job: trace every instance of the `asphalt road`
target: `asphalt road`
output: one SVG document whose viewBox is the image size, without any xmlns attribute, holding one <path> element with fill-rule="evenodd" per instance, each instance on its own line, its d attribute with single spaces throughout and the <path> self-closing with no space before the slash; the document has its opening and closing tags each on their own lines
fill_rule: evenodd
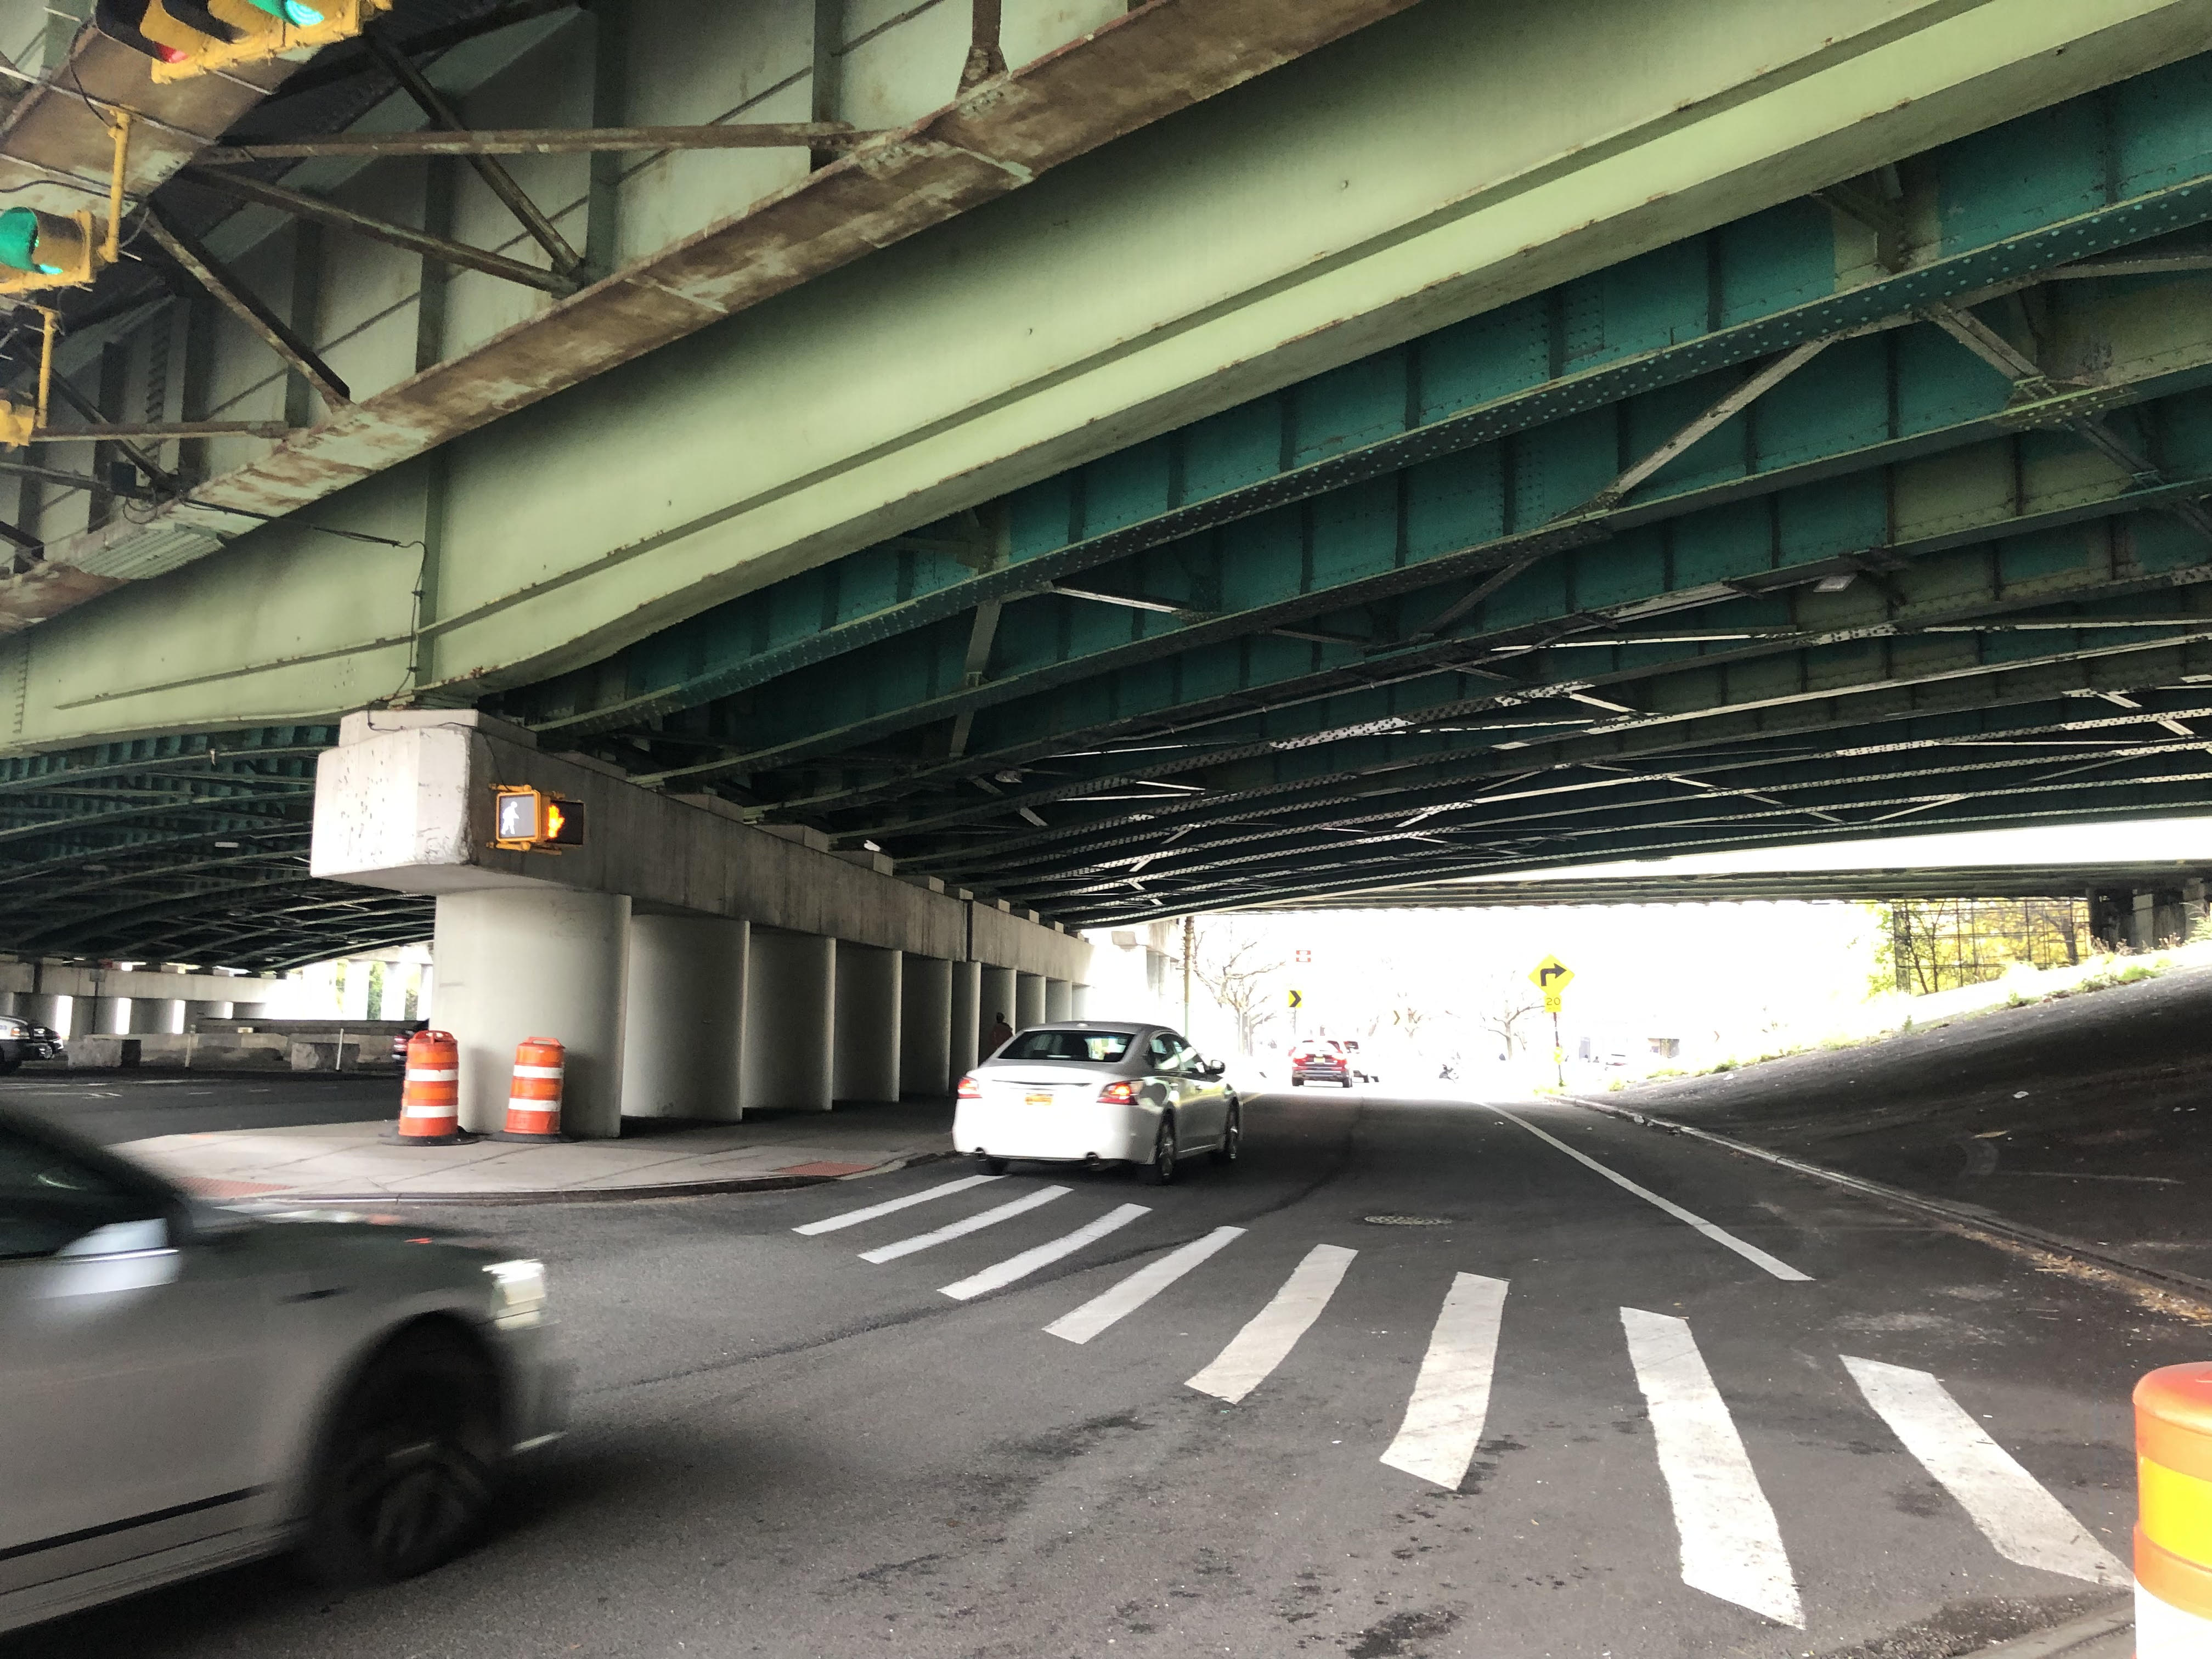
<svg viewBox="0 0 2212 1659">
<path fill-rule="evenodd" d="M 2111 1603 L 2133 1512 L 2129 1388 L 2144 1370 L 2203 1355 L 2212 1333 L 2115 1291 L 1728 1154 L 1558 1104 L 1414 1102 L 1302 1091 L 1249 1103 L 1246 1160 L 1155 1191 L 1120 1176 L 1026 1170 L 830 1232 L 793 1229 L 963 1177 L 957 1164 L 786 1193 L 468 1212 L 464 1224 L 546 1259 L 579 1383 L 574 1430 L 553 1462 L 517 1491 L 501 1534 L 471 1557 L 411 1583 L 332 1601 L 263 1565 L 27 1632 L 25 1656 L 730 1656 L 1468 1655 L 1486 1659 L 1937 1659 Z M 1044 1328 L 1221 1226 L 1244 1230 L 1186 1274 L 1079 1343 Z M 943 1289 L 1128 1205 L 1147 1212 L 1006 1287 L 957 1300 Z M 860 1255 L 1056 1185 L 1071 1190 L 994 1224 L 878 1264 Z M 1255 1354 L 1263 1313 L 1302 1285 L 1311 1322 L 1280 1354 Z M 1704 1220 L 1718 1237 L 1577 1160 L 1564 1146 Z"/>
<path fill-rule="evenodd" d="M 368 1121 L 397 1117 L 399 1080 L 396 1074 L 351 1076 L 281 1073 L 232 1076 L 117 1073 L 68 1073 L 27 1070 L 0 1081 L 0 1104 L 40 1115 L 104 1145 L 162 1135 Z"/>
</svg>

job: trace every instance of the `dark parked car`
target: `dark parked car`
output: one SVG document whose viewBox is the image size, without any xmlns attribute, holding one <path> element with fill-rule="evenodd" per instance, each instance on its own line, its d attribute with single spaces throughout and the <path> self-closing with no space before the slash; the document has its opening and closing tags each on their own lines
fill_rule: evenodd
<svg viewBox="0 0 2212 1659">
<path fill-rule="evenodd" d="M 0 1075 L 15 1072 L 27 1060 L 64 1058 L 67 1048 L 58 1034 L 50 1028 L 13 1016 L 0 1016 Z"/>
</svg>

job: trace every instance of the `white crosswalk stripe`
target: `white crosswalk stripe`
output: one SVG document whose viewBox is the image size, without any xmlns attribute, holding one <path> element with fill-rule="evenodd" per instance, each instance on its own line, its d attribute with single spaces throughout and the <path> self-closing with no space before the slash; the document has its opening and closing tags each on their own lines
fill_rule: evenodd
<svg viewBox="0 0 2212 1659">
<path fill-rule="evenodd" d="M 1684 1223 L 1782 1280 L 1810 1283 L 1811 1276 L 1696 1214 L 1646 1188 L 1571 1146 L 1510 1110 L 1492 1104 L 1490 1109 L 1629 1192 Z"/>
<path fill-rule="evenodd" d="M 969 1299 L 1003 1287 L 1073 1253 L 1152 1212 L 1148 1206 L 1125 1204 L 1069 1234 L 1035 1247 L 957 1282 L 941 1287 L 941 1293 L 956 1299 Z"/>
<path fill-rule="evenodd" d="M 971 1188 L 1003 1177 L 976 1175 L 946 1182 L 907 1195 L 794 1227 L 792 1231 L 804 1236 L 815 1236 L 845 1229 L 939 1198 Z"/>
<path fill-rule="evenodd" d="M 1032 1192 L 1018 1199 L 933 1231 L 860 1254 L 862 1260 L 873 1263 L 887 1262 L 975 1232 L 1035 1209 L 1067 1194 L 1073 1189 L 1059 1186 L 1049 1186 Z"/>
<path fill-rule="evenodd" d="M 1113 1287 L 1044 1328 L 1045 1332 L 1074 1343 L 1084 1344 L 1149 1301 L 1245 1232 L 1245 1229 L 1224 1225 L 1133 1273 Z"/>
<path fill-rule="evenodd" d="M 1207 1368 L 1188 1380 L 1188 1386 L 1232 1403 L 1240 1401 L 1272 1373 L 1326 1307 L 1357 1251 L 1322 1243 L 1312 1249 L 1266 1307 L 1252 1318 Z"/>
<path fill-rule="evenodd" d="M 2070 1512 L 1992 1438 L 1932 1374 L 1845 1355 L 1843 1362 L 1870 1405 L 1911 1454 L 1957 1501 L 1999 1554 L 2014 1562 L 2103 1585 L 2124 1587 L 2131 1575 Z"/>
<path fill-rule="evenodd" d="M 1686 1321 L 1625 1307 L 1620 1311 L 1636 1376 L 1649 1407 L 1662 1478 L 1668 1492 L 1679 1536 L 1681 1577 L 1687 1585 L 1801 1629 L 1804 1621 L 1796 1585 L 1774 1517 L 1724 1402 L 1715 1386 Z"/>
<path fill-rule="evenodd" d="M 1380 1462 L 1455 1492 L 1464 1480 L 1481 1437 L 1488 1407 L 1507 1287 L 1505 1281 L 1459 1273 L 1437 1319 L 1400 1431 Z"/>
</svg>

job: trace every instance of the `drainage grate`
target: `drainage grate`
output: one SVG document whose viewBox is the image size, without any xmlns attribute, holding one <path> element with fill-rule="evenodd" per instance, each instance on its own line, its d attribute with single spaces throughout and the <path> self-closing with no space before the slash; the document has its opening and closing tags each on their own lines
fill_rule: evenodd
<svg viewBox="0 0 2212 1659">
<path fill-rule="evenodd" d="M 1402 1214 L 1378 1214 L 1367 1216 L 1363 1218 L 1365 1224 L 1381 1226 L 1429 1226 L 1449 1224 L 1453 1218 L 1448 1217 Z"/>
</svg>

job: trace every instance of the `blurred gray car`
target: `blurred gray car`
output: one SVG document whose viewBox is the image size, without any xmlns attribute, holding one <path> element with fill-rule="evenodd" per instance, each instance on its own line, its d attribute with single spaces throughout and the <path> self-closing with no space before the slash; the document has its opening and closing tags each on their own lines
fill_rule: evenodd
<svg viewBox="0 0 2212 1659">
<path fill-rule="evenodd" d="M 0 1109 L 0 1632 L 259 1556 L 289 1551 L 324 1582 L 361 1584 L 404 1577 L 441 1563 L 481 1535 L 513 1461 L 558 1437 L 566 1391 L 550 1355 L 544 1278 L 540 1264 L 338 1215 L 254 1216 L 195 1200 L 137 1166 L 24 1116 Z"/>
</svg>

